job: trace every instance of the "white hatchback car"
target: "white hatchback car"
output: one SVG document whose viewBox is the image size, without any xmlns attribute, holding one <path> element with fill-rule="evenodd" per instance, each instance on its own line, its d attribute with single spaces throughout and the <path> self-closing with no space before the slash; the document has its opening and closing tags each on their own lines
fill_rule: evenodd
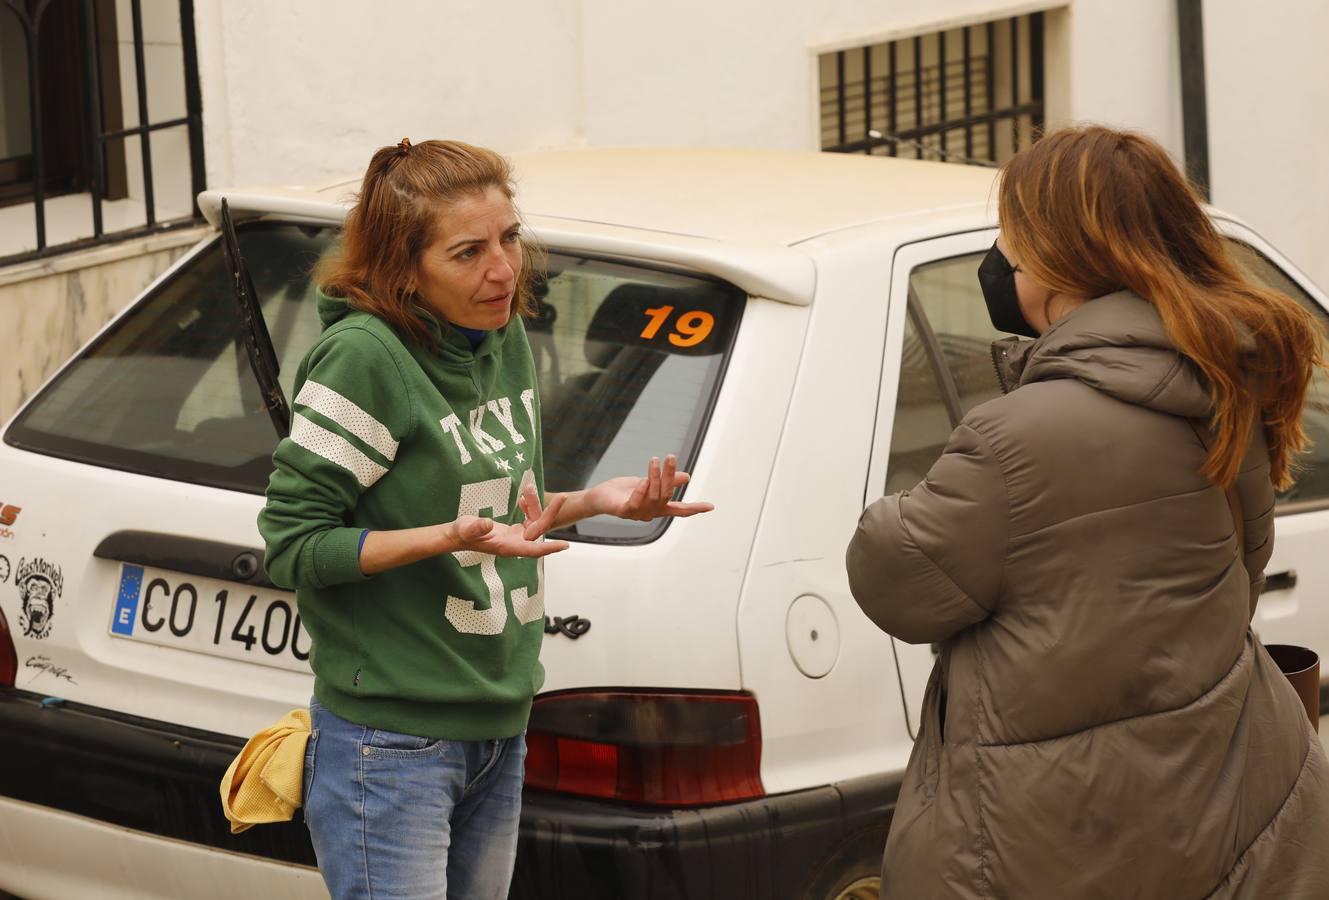
<svg viewBox="0 0 1329 900">
<path fill-rule="evenodd" d="M 861 508 L 883 493 L 912 486 L 925 473 L 964 412 L 999 393 L 975 268 L 995 235 L 992 171 L 916 161 L 779 152 L 583 150 L 515 157 L 521 208 L 551 253 L 540 316 L 529 325 L 542 383 L 548 487 L 559 491 L 638 468 L 647 456 L 674 448 L 694 477 L 688 494 L 716 502 L 715 514 L 669 525 L 589 520 L 567 534 L 575 546 L 547 563 L 546 684 L 530 720 L 528 782 L 513 897 L 810 900 L 875 896 L 878 862 L 933 656 L 929 647 L 894 644 L 862 615 L 848 591 L 842 555 Z M 318 897 L 324 893 L 301 822 L 230 835 L 218 802 L 218 779 L 245 737 L 310 697 L 309 644 L 292 595 L 266 581 L 256 524 L 278 429 L 253 369 L 270 337 L 284 390 L 319 328 L 308 271 L 337 234 L 354 182 L 317 189 L 208 191 L 200 203 L 215 224 L 225 197 L 263 317 L 245 326 L 220 236 L 203 241 L 91 341 L 7 424 L 0 453 L 0 735 L 0 888 L 28 898 Z M 1319 448 L 1280 507 L 1278 545 L 1257 624 L 1265 639 L 1328 647 L 1329 420 L 1322 389 L 1305 415 Z M 1325 297 L 1247 226 L 1215 212 L 1217 222 L 1253 275 L 1322 313 Z"/>
</svg>

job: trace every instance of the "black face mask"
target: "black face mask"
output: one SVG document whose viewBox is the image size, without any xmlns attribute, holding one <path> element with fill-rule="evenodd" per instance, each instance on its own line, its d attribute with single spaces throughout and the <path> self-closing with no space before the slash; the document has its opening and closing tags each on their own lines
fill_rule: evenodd
<svg viewBox="0 0 1329 900">
<path fill-rule="evenodd" d="M 1020 308 L 1015 282 L 1015 269 L 994 243 L 978 267 L 977 275 L 992 324 L 999 331 L 1027 337 L 1038 337 L 1038 333 L 1026 320 Z"/>
</svg>

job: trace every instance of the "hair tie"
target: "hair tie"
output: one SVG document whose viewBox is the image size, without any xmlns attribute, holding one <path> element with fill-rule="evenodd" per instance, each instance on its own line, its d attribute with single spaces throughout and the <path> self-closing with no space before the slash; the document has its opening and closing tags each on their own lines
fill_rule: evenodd
<svg viewBox="0 0 1329 900">
<path fill-rule="evenodd" d="M 408 153 L 412 146 L 409 138 L 404 137 L 397 146 L 398 150 L 398 155 L 404 157 L 408 155 Z"/>
</svg>

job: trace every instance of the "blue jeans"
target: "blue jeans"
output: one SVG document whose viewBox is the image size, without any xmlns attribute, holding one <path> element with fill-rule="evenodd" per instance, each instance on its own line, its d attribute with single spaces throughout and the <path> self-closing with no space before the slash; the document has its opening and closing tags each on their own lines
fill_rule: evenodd
<svg viewBox="0 0 1329 900">
<path fill-rule="evenodd" d="M 333 900 L 447 900 L 503 900 L 508 896 L 516 849 L 526 748 L 523 735 L 500 740 L 450 741 L 411 736 L 352 724 L 311 700 L 312 731 L 305 757 L 304 811 L 321 873 Z"/>
</svg>

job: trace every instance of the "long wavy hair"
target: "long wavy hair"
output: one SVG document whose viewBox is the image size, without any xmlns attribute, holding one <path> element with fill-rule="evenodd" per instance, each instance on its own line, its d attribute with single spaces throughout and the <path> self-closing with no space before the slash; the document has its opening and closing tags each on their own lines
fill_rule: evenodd
<svg viewBox="0 0 1329 900">
<path fill-rule="evenodd" d="M 1212 441 L 1202 473 L 1225 489 L 1235 481 L 1256 421 L 1262 423 L 1269 448 L 1272 482 L 1281 491 L 1294 481 L 1296 455 L 1309 445 L 1300 417 L 1315 367 L 1324 365 L 1324 333 L 1316 316 L 1285 295 L 1252 282 L 1234 261 L 1192 187 L 1160 145 L 1143 135 L 1096 126 L 1069 128 L 1050 133 L 1004 165 L 999 192 L 999 216 L 1004 238 L 1030 277 L 1056 292 L 1093 298 L 1126 288 L 1156 306 L 1172 344 L 1199 368 L 1210 385 Z"/>
<path fill-rule="evenodd" d="M 380 317 L 427 348 L 431 343 L 429 329 L 412 310 L 421 303 L 413 288 L 422 252 L 433 242 L 439 212 L 455 201 L 496 187 L 511 201 L 514 197 L 511 166 L 502 156 L 491 150 L 456 141 L 431 140 L 413 145 L 405 138 L 399 144 L 378 149 L 372 157 L 354 205 L 346 217 L 341 240 L 316 268 L 314 278 L 326 294 L 346 298 L 352 306 Z M 518 274 L 513 313 L 530 316 L 535 309 L 531 275 L 538 270 L 544 257 L 541 248 L 522 235 L 522 267 Z"/>
</svg>

